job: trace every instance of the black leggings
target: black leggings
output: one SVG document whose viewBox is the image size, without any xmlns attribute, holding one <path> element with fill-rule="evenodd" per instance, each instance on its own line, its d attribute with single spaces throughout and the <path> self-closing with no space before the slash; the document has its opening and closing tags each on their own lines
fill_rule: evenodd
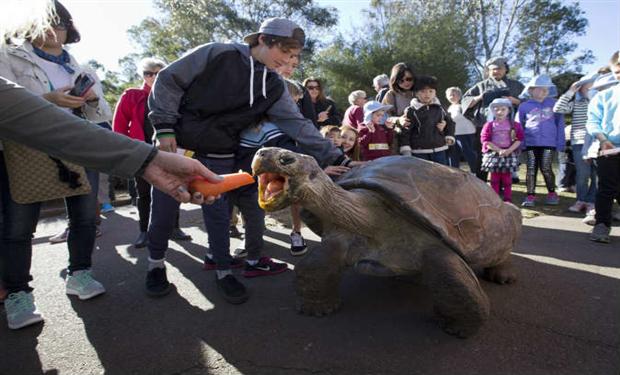
<svg viewBox="0 0 620 375">
<path fill-rule="evenodd" d="M 536 186 L 537 174 L 538 169 L 540 169 L 543 175 L 548 192 L 555 192 L 555 176 L 552 169 L 552 164 L 553 156 L 555 152 L 555 148 L 547 147 L 527 147 L 526 151 L 527 163 L 526 181 L 527 193 L 529 195 L 534 195 Z"/>
<path fill-rule="evenodd" d="M 145 180 L 139 177 L 135 179 L 136 184 L 136 188 L 138 196 L 137 206 L 139 215 L 139 224 L 141 232 L 147 232 L 150 219 L 151 191 L 151 185 Z M 176 215 L 176 221 L 175 228 L 179 228 L 179 210 L 177 210 Z"/>
</svg>

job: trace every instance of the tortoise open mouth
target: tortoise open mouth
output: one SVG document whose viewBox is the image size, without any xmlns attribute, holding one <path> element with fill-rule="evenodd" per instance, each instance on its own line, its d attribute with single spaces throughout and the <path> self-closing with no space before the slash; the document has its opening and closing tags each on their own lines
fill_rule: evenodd
<svg viewBox="0 0 620 375">
<path fill-rule="evenodd" d="M 273 211 L 282 208 L 286 203 L 288 199 L 288 190 L 289 186 L 287 176 L 266 172 L 258 175 L 258 199 L 260 207 L 267 211 Z"/>
</svg>

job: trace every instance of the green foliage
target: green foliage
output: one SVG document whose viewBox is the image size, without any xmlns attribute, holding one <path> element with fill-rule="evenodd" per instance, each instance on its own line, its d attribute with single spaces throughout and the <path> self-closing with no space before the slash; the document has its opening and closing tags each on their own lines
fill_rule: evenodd
<svg viewBox="0 0 620 375">
<path fill-rule="evenodd" d="M 567 68 L 570 64 L 568 57 L 577 47 L 574 38 L 585 33 L 588 22 L 583 16 L 583 12 L 577 3 L 565 6 L 560 0 L 536 0 L 530 2 L 523 11 L 518 23 L 522 36 L 516 43 L 516 54 L 522 58 L 525 66 L 536 74 L 545 73 L 550 73 Z M 591 61 L 591 52 L 585 51 L 583 55 L 579 56 L 576 60 L 577 65 Z"/>
</svg>

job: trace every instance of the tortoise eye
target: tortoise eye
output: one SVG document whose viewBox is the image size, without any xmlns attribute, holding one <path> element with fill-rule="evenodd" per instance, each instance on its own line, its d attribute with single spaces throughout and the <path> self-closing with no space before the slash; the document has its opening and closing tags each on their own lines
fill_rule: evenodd
<svg viewBox="0 0 620 375">
<path fill-rule="evenodd" d="M 295 157 L 291 155 L 282 155 L 281 157 L 280 155 L 279 162 L 283 165 L 287 165 L 291 164 L 295 162 Z"/>
</svg>

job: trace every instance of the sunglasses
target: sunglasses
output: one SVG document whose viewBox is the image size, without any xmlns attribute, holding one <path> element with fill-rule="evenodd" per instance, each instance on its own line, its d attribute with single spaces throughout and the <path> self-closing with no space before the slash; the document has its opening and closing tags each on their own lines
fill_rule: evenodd
<svg viewBox="0 0 620 375">
<path fill-rule="evenodd" d="M 309 90 L 320 90 L 320 86 L 313 85 L 311 86 L 307 86 L 305 87 Z"/>
<path fill-rule="evenodd" d="M 401 79 L 400 82 L 413 82 L 414 78 L 412 77 L 405 77 Z"/>
<path fill-rule="evenodd" d="M 144 77 L 150 77 L 157 76 L 158 72 L 146 71 L 144 71 L 143 74 Z"/>
</svg>

